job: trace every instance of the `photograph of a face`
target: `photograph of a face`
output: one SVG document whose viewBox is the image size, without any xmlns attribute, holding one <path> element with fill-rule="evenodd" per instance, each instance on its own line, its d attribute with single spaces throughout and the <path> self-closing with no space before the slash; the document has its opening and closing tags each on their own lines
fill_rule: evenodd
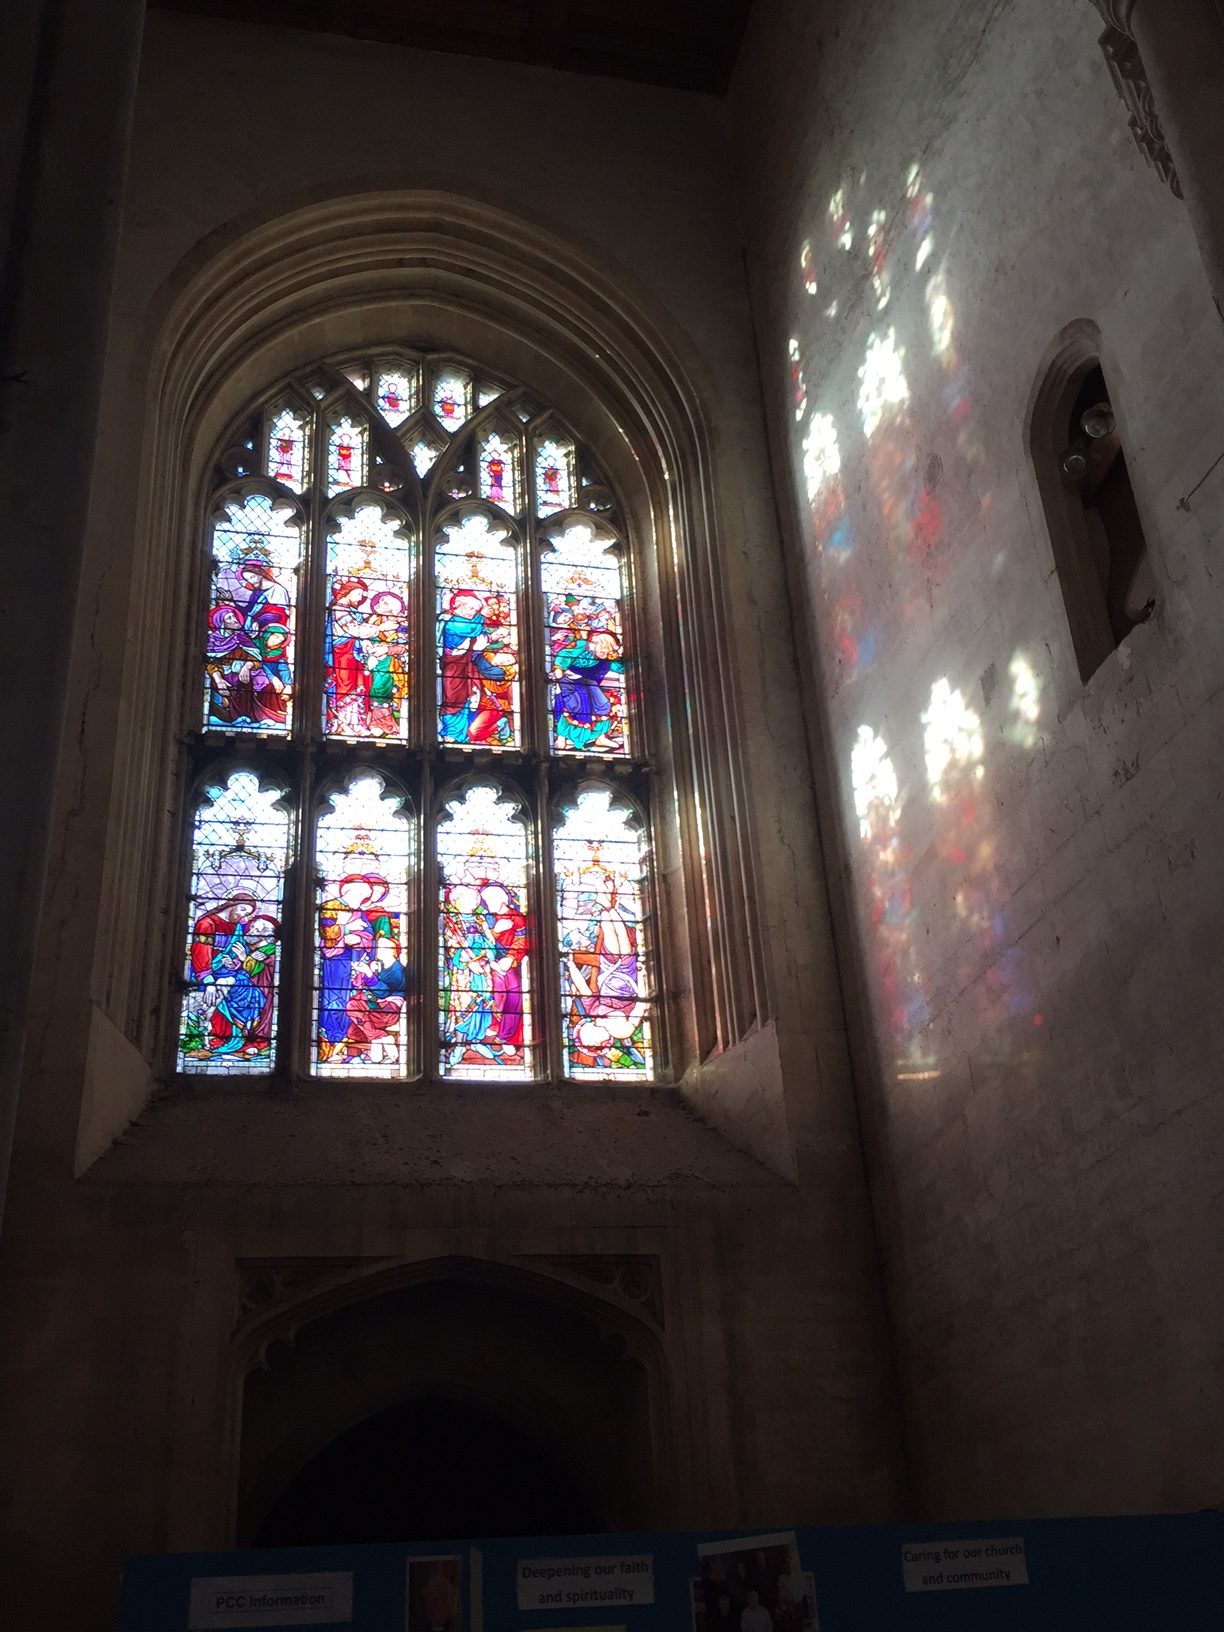
<svg viewBox="0 0 1224 1632">
<path fill-rule="evenodd" d="M 462 1632 L 462 1561 L 457 1555 L 431 1558 L 410 1558 L 407 1565 L 407 1599 L 406 1632 Z"/>
</svg>

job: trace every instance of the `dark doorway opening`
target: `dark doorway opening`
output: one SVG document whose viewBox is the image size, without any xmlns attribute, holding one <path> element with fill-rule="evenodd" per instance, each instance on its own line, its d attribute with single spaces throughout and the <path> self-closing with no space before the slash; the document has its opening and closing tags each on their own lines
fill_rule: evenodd
<svg viewBox="0 0 1224 1632">
<path fill-rule="evenodd" d="M 270 1509 L 258 1531 L 255 1544 L 262 1547 L 426 1541 L 472 1537 L 590 1533 L 604 1528 L 589 1500 L 555 1458 L 528 1435 L 467 1403 L 444 1399 L 420 1399 L 384 1410 L 338 1436 L 299 1471 Z"/>
</svg>

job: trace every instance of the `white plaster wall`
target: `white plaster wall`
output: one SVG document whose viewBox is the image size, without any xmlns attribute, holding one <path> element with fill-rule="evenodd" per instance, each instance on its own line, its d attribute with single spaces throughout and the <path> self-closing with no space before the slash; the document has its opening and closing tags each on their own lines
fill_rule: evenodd
<svg viewBox="0 0 1224 1632">
<path fill-rule="evenodd" d="M 1224 447 L 1224 342 L 1184 211 L 1137 156 L 1096 43 L 1101 21 L 1091 5 L 1053 0 L 827 4 L 760 0 L 734 95 L 763 376 L 809 688 L 830 783 L 827 814 L 844 841 L 846 959 L 858 968 L 856 1059 L 919 1501 L 931 1515 L 1191 1508 L 1219 1502 L 1224 1434 L 1224 1248 L 1219 1209 L 1221 1002 L 1222 778 L 1224 467 L 1206 475 Z M 1046 350 L 1065 324 L 1096 321 L 1158 584 L 1158 610 L 1085 686 L 1078 677 L 1026 443 L 1025 411 Z M 893 331 L 908 392 L 868 435 L 859 396 L 868 349 Z M 815 415 L 827 415 L 839 441 L 840 477 L 803 462 Z M 828 206 L 843 184 L 855 243 L 843 250 Z M 855 790 L 853 751 L 863 731 L 878 774 Z M 800 349 L 807 403 L 796 404 L 787 359 L 792 336 Z M 863 253 L 878 209 L 883 280 Z M 800 253 L 810 239 L 817 290 L 806 290 Z"/>
</svg>

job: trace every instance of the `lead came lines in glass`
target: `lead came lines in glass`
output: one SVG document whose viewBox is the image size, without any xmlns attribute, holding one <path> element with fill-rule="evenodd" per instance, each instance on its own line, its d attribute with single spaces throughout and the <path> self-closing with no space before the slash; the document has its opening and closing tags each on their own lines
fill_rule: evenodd
<svg viewBox="0 0 1224 1632">
<path fill-rule="evenodd" d="M 249 760 L 203 771 L 203 797 L 191 828 L 191 886 L 176 1054 L 180 1072 L 264 1077 L 303 1054 L 315 1078 L 400 1082 L 423 1070 L 451 1080 L 526 1081 L 549 1059 L 573 1080 L 648 1080 L 656 1069 L 645 819 L 601 784 L 582 783 L 548 838 L 555 877 L 544 1011 L 535 1011 L 537 820 L 550 807 L 551 776 L 579 758 L 630 761 L 623 546 L 611 524 L 615 502 L 594 470 L 582 463 L 583 513 L 567 517 L 579 502 L 579 451 L 545 409 L 466 366 L 388 352 L 360 362 L 320 362 L 297 377 L 225 447 L 262 447 L 262 475 L 250 477 L 232 457 L 221 466 L 244 477 L 221 488 L 209 524 L 210 562 L 203 691 L 192 754 L 227 753 L 241 740 Z M 491 778 L 463 782 L 437 818 L 415 813 L 406 788 L 428 788 L 434 737 L 446 755 L 528 750 L 534 770 L 518 793 Z M 296 1043 L 279 1037 L 285 912 L 305 929 L 306 966 L 294 969 Z M 438 954 L 420 968 L 420 844 L 436 857 Z M 421 548 L 432 548 L 433 623 L 420 627 Z M 435 721 L 416 687 L 432 638 L 436 691 Z M 293 811 L 301 786 L 326 790 L 310 810 Z M 286 871 L 299 819 L 304 825 L 301 866 Z M 525 707 L 546 727 L 540 743 L 525 735 Z M 529 625 L 530 672 L 523 676 L 522 617 Z M 375 443 L 377 493 L 368 492 Z"/>
<path fill-rule="evenodd" d="M 407 1073 L 407 1030 L 408 889 L 413 839 L 407 816 L 398 808 L 404 802 L 389 794 L 382 779 L 370 773 L 353 776 L 347 789 L 333 794 L 318 824 L 316 855 L 319 897 L 315 950 L 315 1029 L 313 1058 L 317 1075 L 401 1078 Z"/>
<path fill-rule="evenodd" d="M 532 1010 L 527 835 L 513 804 L 501 798 L 497 786 L 481 784 L 469 788 L 462 800 L 447 802 L 447 816 L 438 824 L 440 1037 L 442 1074 L 458 1078 L 490 1078 L 531 1075 Z"/>
<path fill-rule="evenodd" d="M 501 748 L 517 746 L 520 739 L 519 677 L 516 552 L 508 540 L 508 529 L 481 513 L 469 513 L 456 523 L 446 525 L 436 551 L 438 643 L 438 730 L 442 743 Z"/>
<path fill-rule="evenodd" d="M 328 597 L 325 639 L 325 729 L 328 735 L 352 740 L 406 740 L 409 727 L 408 702 L 411 686 L 411 625 L 410 621 L 412 552 L 405 522 L 384 506 L 368 504 L 333 524 L 328 542 Z"/>
<path fill-rule="evenodd" d="M 557 886 L 561 983 L 566 1076 L 605 1079 L 648 1077 L 652 1069 L 651 1004 L 646 972 L 645 854 L 641 834 L 633 828 L 631 811 L 614 803 L 612 791 L 600 785 L 583 787 L 554 833 L 553 856 Z"/>
<path fill-rule="evenodd" d="M 294 629 L 302 532 L 291 507 L 260 493 L 225 500 L 224 515 L 213 524 L 212 568 L 205 664 L 205 729 L 286 734 L 291 727 L 294 692 Z"/>
<path fill-rule="evenodd" d="M 209 787 L 193 823 L 193 866 L 183 1001 L 180 1014 L 178 1064 L 180 1071 L 234 1075 L 268 1071 L 273 1067 L 277 1020 L 283 876 L 288 850 L 289 814 L 277 808 L 281 791 L 261 789 L 255 773 L 240 770 L 223 785 Z"/>
</svg>

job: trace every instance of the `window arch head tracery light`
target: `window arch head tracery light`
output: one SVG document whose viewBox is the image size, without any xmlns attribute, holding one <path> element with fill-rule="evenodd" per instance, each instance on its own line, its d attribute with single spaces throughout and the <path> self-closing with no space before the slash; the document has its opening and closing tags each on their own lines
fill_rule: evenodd
<svg viewBox="0 0 1224 1632">
<path fill-rule="evenodd" d="M 288 1073 L 335 1079 L 654 1080 L 659 1068 L 649 803 L 633 561 L 614 498 L 590 453 L 552 413 L 466 359 L 400 350 L 319 364 L 281 385 L 235 430 L 220 459 L 205 519 L 206 603 L 193 671 L 187 754 L 199 791 L 189 835 L 191 894 L 177 1057 L 180 1071 L 224 1076 Z"/>
</svg>

